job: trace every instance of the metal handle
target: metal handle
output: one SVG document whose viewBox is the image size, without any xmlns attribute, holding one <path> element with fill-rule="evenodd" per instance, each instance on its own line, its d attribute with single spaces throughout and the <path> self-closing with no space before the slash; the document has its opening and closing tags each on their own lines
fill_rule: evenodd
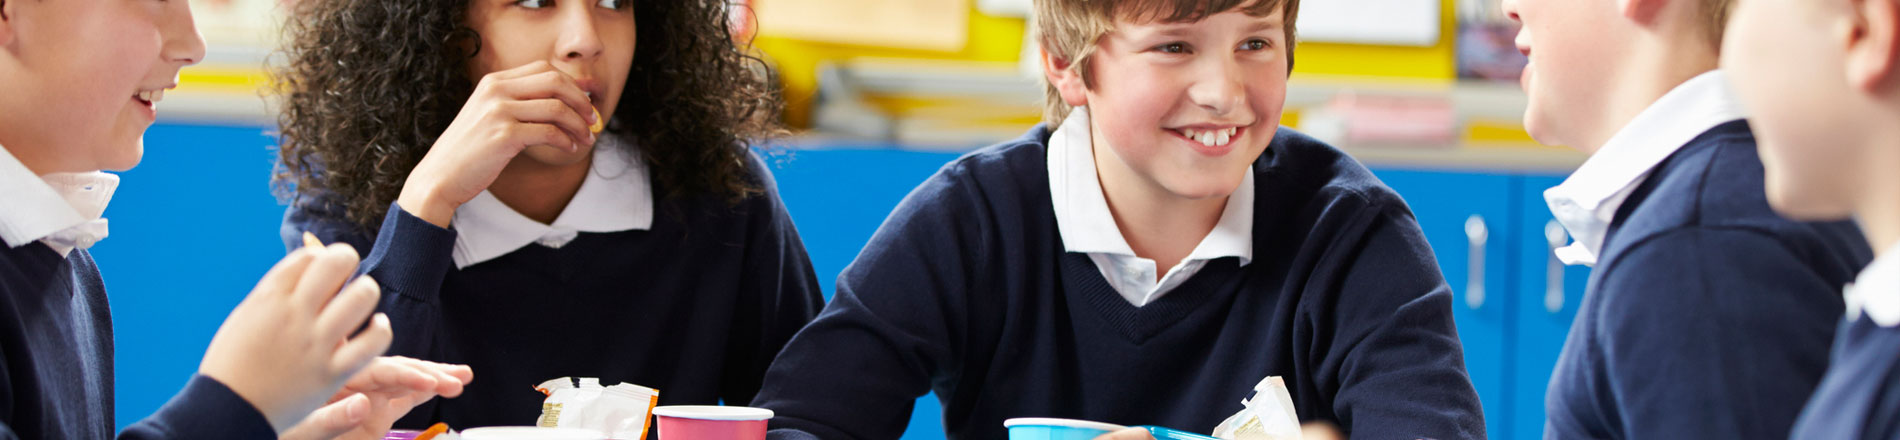
<svg viewBox="0 0 1900 440">
<path fill-rule="evenodd" d="M 1564 246 L 1568 240 L 1568 234 L 1562 225 L 1554 219 L 1547 222 L 1544 233 L 1551 251 L 1548 255 L 1546 285 L 1546 289 L 1544 297 L 1544 305 L 1548 313 L 1557 314 L 1563 310 L 1565 299 L 1565 285 L 1564 280 L 1565 266 L 1556 254 L 1556 250 Z"/>
<path fill-rule="evenodd" d="M 1477 214 L 1472 214 L 1465 223 L 1465 231 L 1468 239 L 1469 249 L 1468 275 L 1465 299 L 1466 305 L 1472 309 L 1480 309 L 1484 304 L 1486 299 L 1485 282 L 1485 246 L 1488 240 L 1488 228 L 1483 217 Z"/>
</svg>

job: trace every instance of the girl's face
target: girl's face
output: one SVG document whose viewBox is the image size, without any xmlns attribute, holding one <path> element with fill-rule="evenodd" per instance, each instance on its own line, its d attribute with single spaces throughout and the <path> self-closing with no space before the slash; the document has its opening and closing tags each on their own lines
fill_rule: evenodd
<svg viewBox="0 0 1900 440">
<path fill-rule="evenodd" d="M 590 100 L 603 117 L 610 120 L 627 80 L 635 52 L 636 24 L 631 0 L 472 0 L 468 21 L 469 26 L 481 36 L 481 48 L 469 65 L 471 81 L 478 81 L 487 74 L 545 60 L 576 80 L 581 87 L 592 95 Z M 550 165 L 568 165 L 581 162 L 591 155 L 592 145 L 571 153 L 551 146 L 532 146 L 522 153 L 532 160 Z"/>
<path fill-rule="evenodd" d="M 179 70 L 203 59 L 206 46 L 196 30 L 186 1 L 134 0 L 4 0 L 4 24 L 0 24 L 0 80 L 6 91 L 0 94 L 0 108 L 6 109 L 5 122 L 0 122 L 7 149 L 36 173 L 124 170 L 135 167 L 142 157 L 142 135 L 156 118 L 155 102 L 163 90 L 175 87 Z"/>
</svg>

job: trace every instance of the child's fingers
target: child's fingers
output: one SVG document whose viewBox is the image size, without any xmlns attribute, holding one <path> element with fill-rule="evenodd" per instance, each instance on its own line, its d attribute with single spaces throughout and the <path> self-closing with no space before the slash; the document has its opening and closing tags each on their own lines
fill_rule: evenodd
<svg viewBox="0 0 1900 440">
<path fill-rule="evenodd" d="M 298 282 L 296 289 L 292 296 L 296 306 L 312 311 L 320 310 L 356 270 L 359 261 L 356 252 L 347 244 L 338 243 L 327 246 L 316 252 L 314 260 Z"/>
<path fill-rule="evenodd" d="M 546 145 L 573 151 L 577 150 L 582 141 L 576 139 L 566 130 L 551 124 L 539 123 L 516 123 L 509 126 L 504 136 L 511 141 L 513 147 L 522 148 L 537 145 Z"/>
<path fill-rule="evenodd" d="M 361 394 L 352 394 L 342 399 L 319 408 L 278 438 L 286 440 L 306 440 L 333 439 L 357 428 L 362 421 L 369 416 L 372 410 L 370 399 Z"/>
<path fill-rule="evenodd" d="M 491 81 L 501 81 L 523 77 L 544 72 L 555 70 L 554 66 L 550 63 L 544 60 L 537 60 L 537 61 L 512 68 L 494 72 L 484 76 L 484 80 Z"/>
<path fill-rule="evenodd" d="M 314 258 L 313 250 L 299 249 L 290 253 L 270 269 L 262 278 L 254 289 L 254 292 L 264 294 L 286 294 L 293 291 Z"/>
<path fill-rule="evenodd" d="M 387 315 L 379 313 L 372 317 L 369 326 L 338 348 L 331 360 L 330 368 L 333 374 L 345 377 L 352 376 L 371 361 L 385 352 L 390 344 L 393 335 Z"/>
<path fill-rule="evenodd" d="M 577 114 L 582 115 L 581 119 L 585 122 L 581 127 L 587 127 L 593 122 L 590 117 L 595 111 L 587 94 L 572 77 L 558 71 L 548 71 L 499 83 L 496 90 L 503 96 L 519 100 L 556 99 L 564 103 Z"/>
<path fill-rule="evenodd" d="M 361 325 L 375 310 L 380 299 L 380 287 L 370 276 L 361 276 L 345 288 L 319 312 L 316 322 L 316 330 L 322 341 L 342 341 Z"/>
<path fill-rule="evenodd" d="M 351 377 L 345 385 L 345 389 L 365 393 L 376 393 L 386 395 L 404 395 L 417 392 L 428 392 L 438 387 L 438 378 L 430 372 L 411 363 L 401 361 L 397 358 L 389 357 L 378 357 L 361 371 Z"/>
<path fill-rule="evenodd" d="M 568 136 L 576 142 L 583 145 L 593 142 L 594 136 L 584 116 L 560 101 L 551 99 L 537 99 L 525 101 L 514 101 L 506 103 L 502 106 L 515 120 L 528 123 L 542 123 L 551 124 L 567 132 Z"/>
<path fill-rule="evenodd" d="M 397 356 L 380 357 L 378 362 L 385 361 L 399 362 L 411 365 L 419 371 L 429 374 L 434 378 L 433 393 L 451 397 L 458 396 L 464 385 L 472 381 L 473 377 L 472 369 L 465 365 L 440 363 Z"/>
</svg>

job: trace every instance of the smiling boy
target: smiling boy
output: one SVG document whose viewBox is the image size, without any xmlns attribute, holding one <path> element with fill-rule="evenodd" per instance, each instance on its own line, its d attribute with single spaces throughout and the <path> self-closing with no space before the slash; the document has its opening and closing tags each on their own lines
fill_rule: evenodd
<svg viewBox="0 0 1900 440">
<path fill-rule="evenodd" d="M 931 390 L 942 399 L 949 438 L 1002 438 L 1005 418 L 1062 417 L 1132 425 L 1153 424 L 1206 432 L 1241 407 L 1239 403 L 1265 376 L 1285 376 L 1301 418 L 1335 422 L 1355 438 L 1484 438 L 1479 402 L 1467 376 L 1452 319 L 1451 296 L 1408 206 L 1357 162 L 1335 149 L 1278 125 L 1291 63 L 1297 0 L 1041 0 L 1034 2 L 1048 88 L 1045 122 L 1018 139 L 971 153 L 949 164 L 907 197 L 838 280 L 836 298 L 779 354 L 754 405 L 774 409 L 771 438 L 895 438 L 904 430 L 913 400 Z"/>
</svg>

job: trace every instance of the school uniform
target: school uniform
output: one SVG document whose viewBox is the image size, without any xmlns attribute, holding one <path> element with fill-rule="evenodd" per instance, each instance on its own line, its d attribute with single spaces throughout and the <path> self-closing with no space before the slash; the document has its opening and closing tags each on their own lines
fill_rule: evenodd
<svg viewBox="0 0 1900 440">
<path fill-rule="evenodd" d="M 86 249 L 109 233 L 102 214 L 118 183 L 117 176 L 96 172 L 36 176 L 4 148 L 0 149 L 0 239 L 0 361 L 0 439 L 105 439 L 114 437 L 113 339 L 109 305 L 99 270 Z M 259 411 L 223 384 L 206 376 L 195 376 L 161 410 L 117 435 L 122 439 L 240 439 L 275 438 L 275 431 Z"/>
<path fill-rule="evenodd" d="M 670 190 L 652 179 L 636 147 L 608 135 L 597 148 L 591 170 L 568 205 L 551 225 L 528 219 L 485 192 L 458 208 L 449 228 L 435 227 L 392 204 L 378 231 L 367 231 L 348 221 L 330 195 L 302 199 L 286 213 L 282 236 L 289 247 L 298 247 L 304 230 L 327 242 L 347 242 L 368 253 L 362 268 L 384 286 L 381 310 L 390 316 L 396 337 L 388 354 L 469 365 L 478 376 L 457 399 L 438 399 L 418 407 L 397 426 L 422 427 L 439 420 L 455 427 L 534 424 L 545 396 L 532 386 L 562 376 L 597 377 L 607 384 L 627 382 L 659 389 L 660 405 L 738 403 L 751 400 L 770 361 L 792 334 L 814 316 L 823 302 L 807 255 L 764 162 L 753 156 L 746 162 L 747 179 L 765 191 L 734 203 L 722 196 L 668 196 Z"/>
<path fill-rule="evenodd" d="M 1019 139 L 978 150 L 950 163 L 906 197 L 839 279 L 834 299 L 814 322 L 797 335 L 775 363 L 755 404 L 773 410 L 770 439 L 896 438 L 904 430 L 915 398 L 933 390 L 941 400 L 949 439 L 1005 439 L 1004 419 L 1019 417 L 1064 417 L 1131 425 L 1150 424 L 1207 432 L 1238 409 L 1262 377 L 1283 375 L 1302 419 L 1334 421 L 1356 438 L 1483 439 L 1480 404 L 1467 375 L 1452 318 L 1451 294 L 1407 205 L 1363 167 L 1339 150 L 1282 127 L 1225 205 L 1217 225 L 1180 266 L 1163 270 L 1134 254 L 1113 223 L 1094 166 L 1086 109 L 1077 109 L 1056 129 L 1039 125 Z"/>
<path fill-rule="evenodd" d="M 1869 265 L 1845 291 L 1846 317 L 1840 326 L 1833 348 L 1832 363 L 1795 425 L 1792 438 L 1802 440 L 1900 439 L 1900 326 L 1900 262 L 1900 243 L 1886 249 L 1884 255 Z"/>
<path fill-rule="evenodd" d="M 1784 438 L 1827 365 L 1827 348 L 1843 305 L 1835 290 L 1869 259 L 1870 251 L 1851 222 L 1805 223 L 1786 220 L 1773 212 L 1764 196 L 1763 171 L 1753 137 L 1721 71 L 1702 74 L 1673 89 L 1633 119 L 1561 185 L 1544 193 L 1555 215 L 1577 241 L 1556 252 L 1566 263 L 1596 266 L 1547 390 L 1545 438 L 1558 439 Z"/>
</svg>

